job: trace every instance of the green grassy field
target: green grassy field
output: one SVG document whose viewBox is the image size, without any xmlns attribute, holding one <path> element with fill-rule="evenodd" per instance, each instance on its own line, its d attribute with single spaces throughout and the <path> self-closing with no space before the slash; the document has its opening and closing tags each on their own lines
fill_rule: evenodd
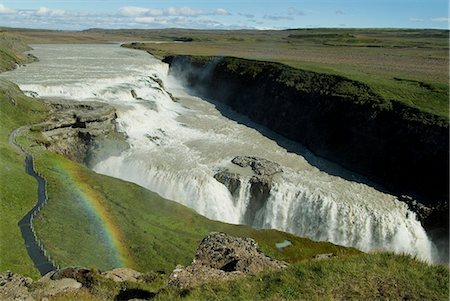
<svg viewBox="0 0 450 301">
<path fill-rule="evenodd" d="M 31 58 L 22 53 L 31 49 L 31 48 L 20 39 L 10 34 L 0 31 L 0 72 L 2 72 L 13 69 L 16 64 L 21 64 L 29 62 Z"/>
<path fill-rule="evenodd" d="M 264 61 L 280 62 L 290 66 L 306 70 L 339 75 L 368 84 L 373 90 L 387 100 L 399 101 L 413 107 L 444 117 L 449 117 L 448 101 L 449 91 L 448 79 L 449 71 L 448 51 L 449 47 L 448 42 L 449 32 L 444 30 L 403 30 L 321 29 L 301 30 L 254 32 L 209 32 L 195 31 L 159 33 L 161 39 L 172 40 L 179 36 L 191 37 L 194 41 L 186 43 L 142 43 L 132 46 L 146 50 L 159 57 L 171 54 L 178 54 L 210 56 L 231 56 Z"/>
<path fill-rule="evenodd" d="M 238 280 L 226 282 L 214 282 L 205 284 L 190 290 L 178 290 L 167 286 L 167 275 L 152 273 L 147 274 L 148 283 L 134 283 L 128 282 L 118 283 L 99 277 L 94 270 L 95 288 L 57 296 L 50 300 L 113 300 L 122 289 L 139 289 L 157 294 L 153 300 L 448 300 L 448 289 L 449 283 L 448 268 L 441 266 L 431 266 L 415 260 L 407 256 L 395 255 L 387 253 L 378 254 L 364 254 L 321 261 L 309 261 L 293 264 L 283 271 L 264 272 L 255 276 L 248 276 Z"/>
<path fill-rule="evenodd" d="M 15 84 L 0 80 L 0 195 L 0 271 L 11 270 L 27 275 L 35 277 L 39 275 L 28 255 L 17 223 L 34 205 L 37 199 L 36 189 L 37 185 L 35 179 L 25 174 L 24 158 L 13 150 L 8 144 L 8 136 L 12 130 L 24 125 L 41 121 L 45 118 L 47 109 L 43 104 L 25 97 Z M 13 99 L 16 104 L 14 106 Z"/>
</svg>

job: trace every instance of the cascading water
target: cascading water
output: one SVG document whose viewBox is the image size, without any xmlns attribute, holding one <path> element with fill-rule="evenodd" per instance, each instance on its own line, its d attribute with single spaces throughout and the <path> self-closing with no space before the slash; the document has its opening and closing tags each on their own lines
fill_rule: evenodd
<svg viewBox="0 0 450 301">
<path fill-rule="evenodd" d="M 319 240 L 324 240 L 365 250 L 387 250 L 412 254 L 429 261 L 434 261 L 433 246 L 414 214 L 402 203 L 392 196 L 380 192 L 366 185 L 346 180 L 323 172 L 309 164 L 303 157 L 290 152 L 253 129 L 226 118 L 209 102 L 188 95 L 182 87 L 167 75 L 168 67 L 145 53 L 121 48 L 116 45 L 41 45 L 35 47 L 33 54 L 40 58 L 40 62 L 1 75 L 19 84 L 22 90 L 35 92 L 41 97 L 53 97 L 77 100 L 95 100 L 109 103 L 117 107 L 119 128 L 126 134 L 130 148 L 118 156 L 112 156 L 92 166 L 95 171 L 137 183 L 165 197 L 186 205 L 210 218 L 232 223 L 249 223 L 255 227 L 274 228 Z M 255 156 L 279 163 L 284 171 L 274 176 L 271 185 L 270 193 L 249 220 L 246 214 L 251 198 L 251 175 L 247 169 L 241 168 L 239 178 L 240 186 L 238 191 L 232 195 L 230 189 L 213 178 L 220 170 L 234 168 L 230 162 L 235 156 Z M 179 98 L 175 102 L 165 88 Z"/>
</svg>

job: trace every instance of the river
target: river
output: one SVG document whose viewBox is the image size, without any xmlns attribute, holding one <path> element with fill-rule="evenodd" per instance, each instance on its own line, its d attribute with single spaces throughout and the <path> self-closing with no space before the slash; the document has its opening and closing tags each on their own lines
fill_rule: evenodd
<svg viewBox="0 0 450 301">
<path fill-rule="evenodd" d="M 274 228 L 317 240 L 328 241 L 341 245 L 355 247 L 364 251 L 385 250 L 411 254 L 432 262 L 436 260 L 434 247 L 414 213 L 409 211 L 406 205 L 390 195 L 381 192 L 370 186 L 331 175 L 315 167 L 328 165 L 332 168 L 339 168 L 310 154 L 307 161 L 303 156 L 290 152 L 257 130 L 223 116 L 213 103 L 191 96 L 184 87 L 168 74 L 168 66 L 142 51 L 121 48 L 116 44 L 105 45 L 35 45 L 32 52 L 40 61 L 0 75 L 18 84 L 24 92 L 46 98 L 62 98 L 78 101 L 94 100 L 108 103 L 116 107 L 118 116 L 118 129 L 126 134 L 130 148 L 117 156 L 111 156 L 94 164 L 90 167 L 97 172 L 133 182 L 158 193 L 162 196 L 190 207 L 208 218 L 231 223 L 246 223 L 258 228 Z M 249 186 L 250 176 L 242 175 L 240 193 L 233 197 L 225 186 L 218 182 L 214 177 L 217 172 L 226 168 L 234 168 L 230 160 L 237 156 L 256 156 L 279 163 L 283 169 L 282 173 L 275 175 L 269 197 L 250 221 L 244 218 L 249 201 Z M 177 98 L 174 102 L 169 92 Z"/>
</svg>

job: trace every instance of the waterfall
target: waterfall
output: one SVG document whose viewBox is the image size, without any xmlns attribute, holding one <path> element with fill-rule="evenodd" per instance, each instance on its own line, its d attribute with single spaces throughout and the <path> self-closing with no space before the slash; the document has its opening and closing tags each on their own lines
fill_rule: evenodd
<svg viewBox="0 0 450 301">
<path fill-rule="evenodd" d="M 304 157 L 288 151 L 254 129 L 222 116 L 212 103 L 189 95 L 173 78 L 167 76 L 168 66 L 150 57 L 143 52 L 121 49 L 114 45 L 92 46 L 49 45 L 36 47 L 35 54 L 40 58 L 40 62 L 15 70 L 12 79 L 31 95 L 43 97 L 55 97 L 76 100 L 92 100 L 109 103 L 116 107 L 118 115 L 118 129 L 126 134 L 130 148 L 118 156 L 112 156 L 91 166 L 96 172 L 131 181 L 187 206 L 209 218 L 231 223 L 246 223 L 258 228 L 273 228 L 314 239 L 357 248 L 364 251 L 385 250 L 411 254 L 428 261 L 434 261 L 434 248 L 414 213 L 394 197 L 366 185 L 346 180 L 326 173 L 309 164 Z M 270 179 L 270 191 L 256 202 L 252 187 L 253 175 L 248 168 L 232 166 L 231 160 L 237 156 L 255 156 L 279 163 L 284 171 Z M 236 173 L 236 181 L 232 186 L 229 181 L 224 184 L 216 179 L 219 171 L 230 170 Z M 73 52 L 74 60 L 63 59 Z"/>
</svg>

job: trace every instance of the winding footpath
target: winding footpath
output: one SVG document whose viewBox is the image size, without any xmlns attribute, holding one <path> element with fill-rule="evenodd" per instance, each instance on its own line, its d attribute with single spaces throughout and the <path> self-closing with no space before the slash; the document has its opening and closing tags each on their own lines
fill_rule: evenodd
<svg viewBox="0 0 450 301">
<path fill-rule="evenodd" d="M 49 256 L 42 243 L 37 237 L 33 225 L 33 220 L 47 202 L 48 200 L 45 179 L 34 170 L 33 158 L 31 154 L 27 153 L 23 148 L 16 144 L 16 138 L 25 132 L 29 130 L 30 126 L 23 126 L 12 131 L 8 138 L 8 142 L 14 149 L 17 152 L 25 157 L 25 169 L 27 174 L 35 178 L 38 184 L 37 193 L 37 202 L 35 205 L 18 223 L 20 229 L 24 240 L 27 251 L 35 266 L 42 276 L 49 272 L 57 269 L 56 265 Z"/>
</svg>

